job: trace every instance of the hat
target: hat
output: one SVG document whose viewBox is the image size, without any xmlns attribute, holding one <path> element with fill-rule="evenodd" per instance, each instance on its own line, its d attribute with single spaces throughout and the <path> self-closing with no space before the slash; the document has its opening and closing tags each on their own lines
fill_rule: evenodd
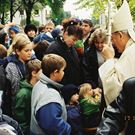
<svg viewBox="0 0 135 135">
<path fill-rule="evenodd" d="M 54 41 L 54 39 L 51 34 L 52 33 L 48 32 L 46 33 L 41 33 L 33 39 L 33 41 L 35 44 L 41 41 L 45 40 L 50 43 L 50 42 Z"/>
<path fill-rule="evenodd" d="M 134 29 L 132 18 L 130 11 L 129 6 L 126 0 L 124 0 L 123 4 L 122 5 L 112 19 L 112 33 L 119 31 L 127 30 L 131 38 L 135 41 L 135 33 L 133 29 Z"/>
<path fill-rule="evenodd" d="M 15 32 L 15 33 L 19 33 L 20 31 L 18 26 L 13 26 L 8 29 L 11 30 Z"/>
<path fill-rule="evenodd" d="M 71 98 L 74 94 L 79 93 L 79 91 L 78 87 L 72 84 L 67 84 L 69 85 L 66 85 L 62 87 L 61 92 L 65 102 L 65 104 L 68 104 L 69 103 Z"/>
<path fill-rule="evenodd" d="M 53 29 L 51 33 L 54 39 L 56 39 L 59 35 L 61 32 L 62 31 L 58 28 L 54 28 L 56 29 Z"/>
</svg>

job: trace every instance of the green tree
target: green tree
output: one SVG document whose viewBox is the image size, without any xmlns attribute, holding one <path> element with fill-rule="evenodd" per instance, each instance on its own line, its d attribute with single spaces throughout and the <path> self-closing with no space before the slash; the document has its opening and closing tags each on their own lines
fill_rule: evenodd
<svg viewBox="0 0 135 135">
<path fill-rule="evenodd" d="M 63 6 L 63 2 L 66 0 L 22 0 L 22 4 L 26 12 L 26 24 L 30 24 L 31 22 L 32 11 L 34 8 L 35 4 L 40 3 L 42 6 L 49 5 L 52 11 L 52 16 L 53 20 L 54 18 L 58 18 L 56 17 L 61 13 Z"/>
<path fill-rule="evenodd" d="M 34 4 L 38 2 L 38 0 L 22 0 L 22 3 L 26 13 L 26 24 L 30 24 L 31 22 L 32 11 L 34 6 Z"/>
<path fill-rule="evenodd" d="M 10 4 L 9 0 L 0 0 L 0 15 L 1 23 L 4 24 L 5 24 L 5 23 L 7 20 L 7 16 L 10 9 Z"/>
<path fill-rule="evenodd" d="M 0 0 L 0 15 L 2 23 L 4 24 L 4 23 L 7 16 L 7 12 L 8 14 L 10 10 L 10 19 L 11 21 L 13 17 L 17 11 L 25 10 L 26 14 L 26 24 L 30 24 L 31 22 L 31 21 L 33 14 L 33 10 L 37 9 L 38 6 L 38 9 L 42 9 L 44 6 L 49 5 L 49 7 L 50 7 L 52 11 L 52 16 L 51 14 L 52 19 L 58 22 L 61 22 L 61 19 L 65 16 L 66 12 L 65 14 L 63 10 L 63 5 L 65 1 L 66 0 Z"/>
<path fill-rule="evenodd" d="M 60 22 L 61 21 L 61 17 L 64 16 L 63 6 L 65 1 L 66 0 L 47 0 L 46 3 L 48 5 L 49 5 L 52 11 L 52 16 L 51 16 L 53 20 L 57 20 L 57 22 Z"/>
<path fill-rule="evenodd" d="M 99 19 L 100 14 L 104 12 L 105 12 L 105 10 L 107 6 L 108 0 L 82 0 L 84 1 L 80 0 L 76 0 L 78 1 L 75 3 L 78 7 L 79 8 L 85 8 L 89 9 L 89 8 L 93 9 L 92 17 L 96 18 L 94 19 Z M 129 4 L 131 12 L 133 19 L 134 21 L 135 19 L 135 7 L 134 0 L 127 0 Z M 115 3 L 118 9 L 120 7 L 123 1 L 124 0 L 109 0 Z"/>
</svg>

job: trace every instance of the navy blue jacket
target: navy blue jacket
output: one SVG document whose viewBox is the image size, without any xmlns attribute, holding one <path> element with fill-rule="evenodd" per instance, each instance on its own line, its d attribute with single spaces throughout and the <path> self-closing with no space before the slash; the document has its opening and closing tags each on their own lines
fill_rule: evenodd
<svg viewBox="0 0 135 135">
<path fill-rule="evenodd" d="M 60 118 L 62 111 L 61 106 L 59 104 L 55 103 L 50 103 L 44 106 L 39 109 L 36 115 L 36 119 L 37 119 L 39 125 L 42 129 L 47 135 L 70 135 L 71 131 L 71 127 L 69 125 L 65 124 L 65 121 L 64 120 Z M 58 128 L 53 130 L 52 129 L 54 126 L 55 128 L 57 124 L 58 126 Z M 31 132 L 31 135 L 37 135 L 35 134 Z M 64 129 L 63 127 L 64 125 Z M 45 120 L 47 121 L 44 121 Z M 63 128 L 60 128 L 61 127 Z M 68 133 L 70 134 L 67 134 Z"/>
</svg>

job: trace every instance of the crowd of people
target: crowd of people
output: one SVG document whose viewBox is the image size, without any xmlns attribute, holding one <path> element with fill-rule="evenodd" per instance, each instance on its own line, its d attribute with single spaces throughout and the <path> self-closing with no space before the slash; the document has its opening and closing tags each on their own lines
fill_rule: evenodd
<svg viewBox="0 0 135 135">
<path fill-rule="evenodd" d="M 12 22 L 5 25 L 1 25 L 0 36 L 0 76 L 1 80 L 0 84 L 1 98 L 1 115 L 4 114 L 14 119 L 19 125 L 24 135 L 118 135 L 119 133 L 127 135 L 133 135 L 135 126 L 134 98 L 135 64 L 134 56 L 135 46 L 135 34 L 128 3 L 124 0 L 122 5 L 112 19 L 112 31 L 111 40 L 108 44 L 108 32 L 104 28 L 94 27 L 94 25 L 90 19 L 85 19 L 81 20 L 73 17 L 64 19 L 61 24 L 56 27 L 52 21 L 47 22 L 44 26 L 38 27 L 33 24 L 29 24 L 22 28 L 14 23 Z M 0 131 L 2 127 L 0 123 Z M 10 132 L 8 128 L 6 132 Z"/>
</svg>

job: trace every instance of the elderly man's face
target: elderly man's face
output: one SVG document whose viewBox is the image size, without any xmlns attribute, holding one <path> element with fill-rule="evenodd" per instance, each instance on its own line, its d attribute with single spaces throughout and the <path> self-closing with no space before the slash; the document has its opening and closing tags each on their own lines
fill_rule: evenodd
<svg viewBox="0 0 135 135">
<path fill-rule="evenodd" d="M 112 33 L 112 41 L 113 45 L 117 48 L 120 53 L 122 53 L 124 51 L 126 43 L 125 45 L 124 41 L 123 34 L 122 32 L 114 32 L 116 33 Z"/>
</svg>

